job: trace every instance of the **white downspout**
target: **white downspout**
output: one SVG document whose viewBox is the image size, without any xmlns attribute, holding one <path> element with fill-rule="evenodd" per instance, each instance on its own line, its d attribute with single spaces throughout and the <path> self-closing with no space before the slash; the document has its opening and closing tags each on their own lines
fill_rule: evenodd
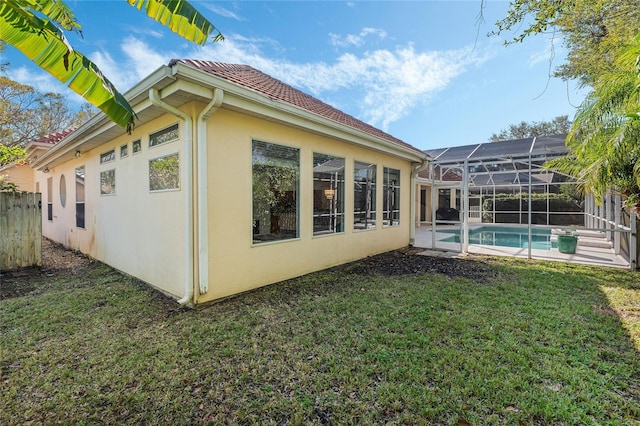
<svg viewBox="0 0 640 426">
<path fill-rule="evenodd" d="M 170 105 L 161 100 L 157 89 L 153 88 L 149 90 L 149 99 L 153 105 L 163 109 L 168 112 L 182 119 L 185 123 L 185 134 L 183 146 L 184 158 L 183 176 L 184 204 L 185 219 L 184 228 L 184 235 L 185 239 L 184 250 L 185 263 L 184 284 L 184 297 L 177 301 L 181 305 L 185 305 L 193 302 L 194 291 L 193 284 L 194 280 L 193 273 L 194 258 L 193 251 L 193 216 L 192 212 L 193 200 L 193 189 L 192 181 L 193 159 L 192 143 L 193 139 L 193 120 L 189 115 Z"/>
<path fill-rule="evenodd" d="M 415 244 L 416 210 L 416 194 L 417 176 L 420 172 L 424 170 L 429 166 L 429 162 L 426 156 L 419 165 L 412 170 L 411 175 L 411 186 L 410 195 L 411 211 L 410 219 L 411 223 L 410 232 L 410 238 L 409 245 L 413 246 Z"/>
<path fill-rule="evenodd" d="M 209 241 L 208 220 L 208 188 L 207 147 L 207 119 L 221 106 L 224 96 L 223 89 L 215 88 L 210 102 L 198 116 L 197 123 L 197 140 L 196 144 L 197 152 L 196 158 L 197 166 L 197 196 L 198 252 L 198 265 L 199 287 L 200 294 L 205 294 L 208 290 Z"/>
</svg>

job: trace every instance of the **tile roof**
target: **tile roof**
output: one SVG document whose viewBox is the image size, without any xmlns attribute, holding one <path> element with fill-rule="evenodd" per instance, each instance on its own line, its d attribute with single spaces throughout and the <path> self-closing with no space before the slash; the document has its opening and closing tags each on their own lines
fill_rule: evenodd
<svg viewBox="0 0 640 426">
<path fill-rule="evenodd" d="M 310 112 L 390 142 L 422 153 L 423 152 L 407 143 L 384 132 L 333 107 L 248 65 L 222 63 L 209 61 L 180 59 L 170 60 L 169 66 L 181 63 L 224 79 L 228 81 L 260 93 L 272 99 L 287 103 Z"/>
<path fill-rule="evenodd" d="M 57 132 L 42 136 L 35 139 L 30 142 L 43 143 L 54 145 L 61 141 L 64 137 L 71 133 L 75 129 L 67 129 L 60 132 Z"/>
</svg>

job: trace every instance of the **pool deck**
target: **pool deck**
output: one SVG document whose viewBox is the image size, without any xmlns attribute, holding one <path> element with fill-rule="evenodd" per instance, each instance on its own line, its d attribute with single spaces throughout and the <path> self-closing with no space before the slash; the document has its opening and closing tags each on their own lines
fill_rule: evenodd
<svg viewBox="0 0 640 426">
<path fill-rule="evenodd" d="M 560 253 L 557 248 L 547 250 L 531 249 L 531 258 L 539 260 L 559 261 L 583 264 L 624 268 L 629 268 L 629 262 L 620 255 L 616 255 L 613 249 L 605 248 L 578 246 L 575 254 Z M 435 232 L 436 243 L 434 248 L 431 227 L 427 225 L 416 227 L 415 240 L 415 247 L 428 249 L 431 254 L 439 252 L 460 254 L 461 244 L 440 241 L 451 236 L 451 233 Z M 522 258 L 528 258 L 528 248 L 523 248 L 483 245 L 469 245 L 467 253 L 494 256 L 508 256 Z"/>
</svg>

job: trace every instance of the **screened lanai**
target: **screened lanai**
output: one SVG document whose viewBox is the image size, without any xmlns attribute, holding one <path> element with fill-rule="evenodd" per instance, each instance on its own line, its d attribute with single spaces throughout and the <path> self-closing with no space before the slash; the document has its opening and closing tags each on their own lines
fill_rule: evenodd
<svg viewBox="0 0 640 426">
<path fill-rule="evenodd" d="M 566 155 L 565 135 L 548 136 L 443 148 L 425 151 L 432 159 L 431 167 L 418 176 L 418 229 L 416 233 L 416 245 L 427 248 L 476 253 L 501 254 L 546 259 L 562 259 L 586 263 L 596 263 L 636 268 L 635 215 L 624 210 L 619 196 L 608 194 L 600 200 L 580 195 L 575 178 L 545 167 L 546 161 Z M 574 241 L 575 248 L 565 246 L 567 241 Z"/>
</svg>

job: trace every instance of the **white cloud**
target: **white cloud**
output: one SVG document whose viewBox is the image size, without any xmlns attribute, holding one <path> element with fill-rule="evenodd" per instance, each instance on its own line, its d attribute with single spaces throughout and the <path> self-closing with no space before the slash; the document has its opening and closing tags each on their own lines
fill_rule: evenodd
<svg viewBox="0 0 640 426">
<path fill-rule="evenodd" d="M 160 39 L 163 38 L 163 33 L 157 30 L 140 27 L 137 27 L 131 26 L 127 28 L 127 31 L 131 33 L 136 34 L 143 36 L 148 36 L 156 39 Z"/>
<path fill-rule="evenodd" d="M 124 60 L 116 60 L 108 52 L 95 52 L 91 55 L 91 60 L 95 62 L 102 71 L 105 76 L 123 93 L 162 65 L 166 65 L 170 59 L 182 56 L 167 52 L 162 52 L 156 51 L 146 43 L 134 37 L 128 37 L 121 43 L 121 49 L 124 55 Z"/>
<path fill-rule="evenodd" d="M 203 7 L 213 12 L 220 16 L 233 19 L 239 21 L 243 21 L 244 19 L 232 11 L 221 6 L 207 3 L 202 3 Z"/>
<path fill-rule="evenodd" d="M 25 67 L 20 67 L 16 68 L 10 67 L 7 70 L 7 77 L 12 80 L 34 87 L 38 92 L 45 93 L 51 92 L 58 93 L 66 92 L 67 96 L 75 97 L 72 90 L 61 84 L 57 79 L 46 73 L 37 71 L 35 72 Z"/>
<path fill-rule="evenodd" d="M 269 57 L 262 53 L 262 47 L 266 44 L 272 47 L 273 40 L 263 39 L 251 39 L 229 36 L 224 42 L 211 44 L 201 47 L 191 47 L 179 54 L 161 52 L 143 42 L 130 37 L 123 42 L 122 49 L 126 54 L 125 62 L 117 62 L 107 55 L 96 53 L 96 62 L 118 87 L 130 87 L 172 58 L 199 58 L 212 61 L 247 64 L 325 101 L 330 97 L 346 112 L 383 129 L 411 112 L 417 105 L 426 103 L 437 93 L 449 85 L 453 79 L 463 73 L 470 67 L 485 61 L 488 57 L 470 49 L 446 51 L 417 52 L 412 45 L 388 50 L 381 49 L 358 55 L 351 53 L 342 54 L 332 63 L 296 63 L 288 60 Z"/>
<path fill-rule="evenodd" d="M 534 52 L 529 56 L 528 65 L 530 69 L 541 63 L 545 64 L 547 66 L 554 61 L 557 57 L 564 57 L 568 51 L 563 47 L 561 43 L 552 36 L 549 36 L 544 42 L 544 48 Z"/>
<path fill-rule="evenodd" d="M 381 49 L 358 55 L 349 52 L 341 55 L 332 63 L 296 63 L 286 60 L 269 58 L 261 53 L 260 43 L 245 43 L 229 37 L 224 43 L 209 45 L 203 48 L 199 57 L 214 61 L 248 64 L 272 76 L 312 94 L 324 101 L 329 97 L 341 99 L 340 104 L 347 104 L 347 112 L 384 129 L 394 122 L 410 113 L 419 104 L 426 103 L 438 92 L 444 89 L 454 78 L 467 71 L 469 67 L 482 63 L 490 58 L 490 53 L 483 54 L 470 48 L 446 51 L 417 52 L 412 45 L 388 50 Z"/>
<path fill-rule="evenodd" d="M 371 28 L 366 27 L 362 29 L 359 34 L 352 34 L 342 35 L 331 33 L 329 35 L 331 44 L 337 47 L 343 47 L 354 46 L 359 47 L 365 44 L 365 39 L 369 36 L 376 36 L 380 40 L 384 40 L 387 36 L 387 32 L 381 29 Z"/>
<path fill-rule="evenodd" d="M 468 48 L 456 50 L 418 52 L 411 44 L 390 49 L 382 49 L 359 53 L 344 53 L 331 62 L 315 62 L 299 63 L 265 54 L 262 50 L 274 51 L 273 39 L 251 39 L 228 36 L 225 42 L 209 44 L 203 47 L 185 44 L 185 49 L 179 52 L 163 51 L 161 45 L 150 45 L 134 37 L 128 37 L 120 43 L 123 55 L 117 58 L 103 52 L 92 53 L 91 58 L 117 87 L 124 92 L 162 65 L 166 65 L 173 58 L 194 58 L 222 62 L 247 64 L 306 92 L 326 102 L 331 99 L 334 106 L 377 127 L 387 130 L 390 124 L 411 113 L 417 106 L 426 104 L 439 92 L 447 87 L 457 77 L 490 58 L 491 54 Z M 59 84 L 45 73 L 13 79 L 20 81 L 41 82 L 37 89 L 61 92 Z"/>
</svg>

